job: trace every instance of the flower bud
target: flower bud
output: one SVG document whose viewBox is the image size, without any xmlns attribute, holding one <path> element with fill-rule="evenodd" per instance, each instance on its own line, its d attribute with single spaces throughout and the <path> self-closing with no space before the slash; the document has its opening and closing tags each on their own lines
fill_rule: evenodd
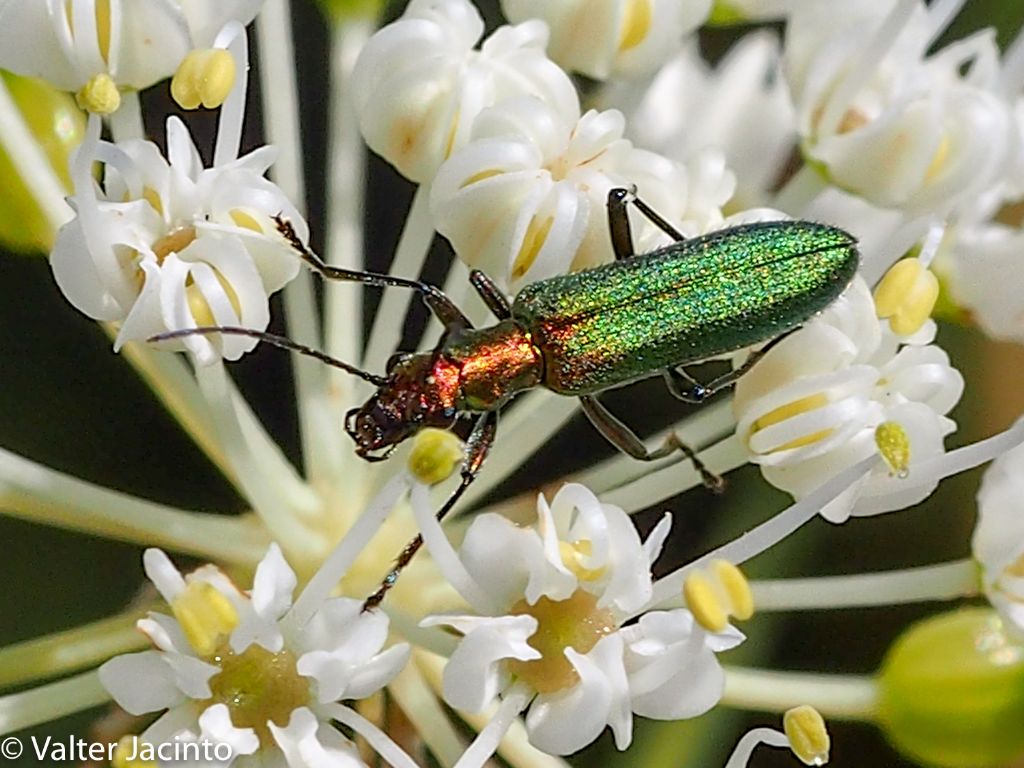
<svg viewBox="0 0 1024 768">
<path fill-rule="evenodd" d="M 384 4 L 381 0 L 318 0 L 317 4 L 330 19 L 336 22 L 340 22 L 351 19 L 374 19 L 379 17 Z"/>
<path fill-rule="evenodd" d="M 53 88 L 39 80 L 17 76 L 7 72 L 0 72 L 0 79 L 20 112 L 22 118 L 54 168 L 64 187 L 70 191 L 70 183 L 68 158 L 71 152 L 82 140 L 85 124 L 84 116 L 77 108 L 72 97 Z M 0 198 L 0 241 L 4 246 L 19 250 L 50 250 L 55 234 L 29 188 L 19 176 L 2 142 L 0 142 L 0 176 L 4 181 L 4 190 Z"/>
<path fill-rule="evenodd" d="M 1002 621 L 994 611 L 978 608 L 942 614 L 911 626 L 892 646 L 883 664 L 879 678 L 879 723 L 892 743 L 901 751 L 926 764 L 960 768 L 1004 765 L 1024 754 L 1024 657 L 1024 646 L 1007 635 Z"/>
</svg>

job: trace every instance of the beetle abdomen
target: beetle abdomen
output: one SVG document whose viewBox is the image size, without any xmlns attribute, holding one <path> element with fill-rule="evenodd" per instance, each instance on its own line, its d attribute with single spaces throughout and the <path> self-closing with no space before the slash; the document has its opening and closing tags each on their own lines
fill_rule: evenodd
<svg viewBox="0 0 1024 768">
<path fill-rule="evenodd" d="M 778 221 L 739 226 L 667 246 L 656 251 L 589 270 L 542 281 L 527 286 L 514 298 L 513 317 L 528 329 L 545 360 L 545 386 L 565 395 L 590 394 L 654 374 L 668 367 L 691 363 L 767 340 L 801 324 L 834 300 L 851 280 L 859 263 L 854 237 L 835 227 L 800 221 Z"/>
</svg>

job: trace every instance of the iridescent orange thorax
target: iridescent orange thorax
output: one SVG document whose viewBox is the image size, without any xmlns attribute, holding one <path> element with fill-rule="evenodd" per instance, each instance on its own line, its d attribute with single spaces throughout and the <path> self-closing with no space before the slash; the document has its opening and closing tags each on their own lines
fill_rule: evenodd
<svg viewBox="0 0 1024 768">
<path fill-rule="evenodd" d="M 520 391 L 534 387 L 541 383 L 543 371 L 543 359 L 527 332 L 514 320 L 506 320 L 487 328 L 460 331 L 448 339 L 439 363 L 450 364 L 459 370 L 456 406 L 461 411 L 489 411 L 497 409 Z"/>
</svg>

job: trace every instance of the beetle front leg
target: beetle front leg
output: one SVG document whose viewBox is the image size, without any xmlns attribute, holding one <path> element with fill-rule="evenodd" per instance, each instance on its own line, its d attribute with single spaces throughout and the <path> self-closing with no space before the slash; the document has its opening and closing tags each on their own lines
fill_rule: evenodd
<svg viewBox="0 0 1024 768">
<path fill-rule="evenodd" d="M 497 425 L 497 411 L 491 411 L 483 414 L 477 421 L 466 443 L 466 455 L 462 463 L 460 484 L 451 494 L 436 514 L 438 522 L 442 521 L 474 481 L 484 462 L 494 441 Z M 401 573 L 422 546 L 423 542 L 422 534 L 418 535 L 408 543 L 396 559 L 395 563 L 376 591 L 365 600 L 362 608 L 363 612 L 371 610 L 379 605 L 398 578 Z"/>
<path fill-rule="evenodd" d="M 594 396 L 583 396 L 579 398 L 584 412 L 593 425 L 607 440 L 624 453 L 640 461 L 654 461 L 668 456 L 677 451 L 683 453 L 692 463 L 700 475 L 705 486 L 719 494 L 724 488 L 724 480 L 709 470 L 691 447 L 682 442 L 673 431 L 657 449 L 649 450 L 635 433 L 612 413 Z"/>
<path fill-rule="evenodd" d="M 425 282 L 380 273 L 342 268 L 330 265 L 325 262 L 298 238 L 291 223 L 278 215 L 275 219 L 280 233 L 305 262 L 318 274 L 325 279 L 354 282 L 381 287 L 399 287 L 411 289 L 418 293 L 425 304 L 447 330 L 473 327 L 471 322 L 446 294 L 436 287 Z"/>
</svg>

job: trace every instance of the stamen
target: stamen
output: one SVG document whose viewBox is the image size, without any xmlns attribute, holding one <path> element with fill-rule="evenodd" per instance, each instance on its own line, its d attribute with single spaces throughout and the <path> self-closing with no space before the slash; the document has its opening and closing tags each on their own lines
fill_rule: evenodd
<svg viewBox="0 0 1024 768">
<path fill-rule="evenodd" d="M 537 217 L 533 217 L 529 224 L 511 271 L 511 275 L 513 280 L 522 278 L 534 263 L 539 252 L 545 243 L 554 221 L 553 217 L 547 217 L 539 221 Z"/>
<path fill-rule="evenodd" d="M 891 421 L 880 424 L 875 431 L 875 441 L 881 455 L 889 467 L 892 474 L 905 479 L 909 474 L 910 448 L 910 441 L 904 429 L 900 424 Z"/>
<path fill-rule="evenodd" d="M 111 760 L 111 768 L 159 768 L 156 762 L 137 758 L 129 759 L 133 755 L 138 755 L 143 749 L 138 735 L 125 735 L 118 742 Z"/>
<path fill-rule="evenodd" d="M 698 623 L 710 632 L 717 633 L 727 629 L 730 615 L 744 621 L 753 615 L 754 606 L 749 584 L 739 568 L 725 560 L 718 559 L 711 562 L 706 570 L 699 570 L 689 575 L 684 582 L 683 589 L 684 601 Z"/>
<path fill-rule="evenodd" d="M 460 439 L 450 431 L 428 427 L 417 434 L 409 456 L 407 465 L 410 472 L 416 480 L 427 485 L 434 485 L 448 478 L 463 459 L 464 455 L 463 445 Z"/>
<path fill-rule="evenodd" d="M 171 602 L 172 611 L 190 644 L 200 657 L 210 657 L 239 623 L 238 613 L 229 600 L 209 582 L 196 580 L 188 584 L 184 591 Z"/>
<path fill-rule="evenodd" d="M 172 79 L 171 88 L 172 97 L 182 108 L 190 110 L 196 109 L 201 105 L 209 109 L 221 106 L 231 92 L 236 79 L 236 66 L 234 58 L 229 51 L 222 49 L 199 49 L 188 52 Z"/>
<path fill-rule="evenodd" d="M 826 764 L 829 758 L 830 740 L 823 717 L 812 706 L 803 705 L 789 710 L 784 714 L 783 721 L 784 730 L 793 752 L 805 765 L 818 766 Z"/>
<path fill-rule="evenodd" d="M 639 45 L 649 33 L 652 22 L 652 5 L 651 0 L 631 0 L 625 4 L 618 48 L 621 52 Z"/>
<path fill-rule="evenodd" d="M 121 97 L 116 84 L 112 77 L 106 73 L 100 73 L 89 80 L 76 94 L 76 100 L 79 107 L 88 112 L 100 115 L 108 115 L 116 111 L 120 107 Z"/>
<path fill-rule="evenodd" d="M 595 581 L 601 578 L 607 571 L 607 566 L 602 566 L 595 569 L 589 569 L 584 564 L 584 560 L 592 555 L 592 543 L 588 540 L 580 540 L 575 542 L 559 541 L 559 551 L 562 562 L 580 581 Z"/>
<path fill-rule="evenodd" d="M 939 295 L 939 282 L 935 275 L 916 257 L 899 261 L 887 272 L 878 285 L 874 294 L 877 315 L 881 318 L 889 318 L 892 330 L 898 335 L 909 336 L 916 332 L 927 321 L 931 314 Z"/>
<path fill-rule="evenodd" d="M 748 439 L 758 432 L 769 427 L 808 412 L 822 408 L 829 405 L 827 395 L 820 393 L 815 393 L 778 407 L 755 420 L 751 428 Z M 825 429 L 804 435 L 772 448 L 770 452 L 780 452 L 806 446 L 827 438 L 832 434 L 833 429 Z"/>
</svg>

